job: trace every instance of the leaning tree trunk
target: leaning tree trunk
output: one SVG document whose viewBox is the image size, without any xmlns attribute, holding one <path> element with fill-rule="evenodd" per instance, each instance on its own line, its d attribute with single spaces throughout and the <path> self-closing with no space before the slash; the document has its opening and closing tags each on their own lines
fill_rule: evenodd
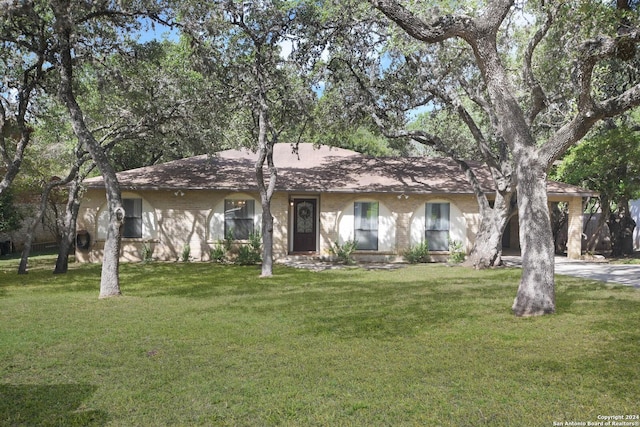
<svg viewBox="0 0 640 427">
<path fill-rule="evenodd" d="M 59 186 L 67 184 L 72 178 L 76 170 L 73 167 L 68 176 L 63 180 L 53 181 L 46 184 L 42 192 L 38 212 L 28 229 L 26 238 L 23 250 L 21 254 L 21 259 L 18 270 L 18 274 L 27 274 L 28 260 L 31 252 L 33 240 L 35 234 L 35 230 L 42 219 L 46 211 L 49 195 L 53 188 Z"/>
<path fill-rule="evenodd" d="M 99 298 L 104 298 L 121 295 L 119 279 L 119 265 L 121 238 L 121 229 L 125 216 L 125 212 L 122 203 L 120 188 L 115 171 L 101 145 L 95 138 L 86 125 L 82 111 L 76 100 L 73 88 L 73 63 L 71 42 L 73 25 L 63 4 L 52 2 L 53 7 L 56 18 L 56 30 L 59 36 L 60 50 L 60 82 L 59 95 L 68 110 L 74 132 L 80 142 L 85 145 L 104 179 L 106 193 L 108 214 L 108 222 L 105 245 L 103 252 L 103 259 Z"/>
<path fill-rule="evenodd" d="M 76 176 L 71 185 L 69 192 L 63 228 L 63 235 L 61 241 L 54 271 L 53 274 L 65 274 L 68 270 L 68 261 L 71 250 L 73 247 L 76 234 L 76 225 L 80 204 L 79 200 L 80 184 L 80 177 Z"/>
<path fill-rule="evenodd" d="M 520 240 L 522 255 L 522 276 L 512 309 L 516 316 L 534 316 L 555 313 L 554 251 L 553 238 L 546 189 L 546 167 L 541 164 L 536 147 L 520 148 L 515 155 L 517 185 Z"/>
<path fill-rule="evenodd" d="M 493 208 L 487 207 L 481 208 L 480 223 L 475 242 L 465 264 L 477 269 L 483 269 L 501 265 L 502 263 L 502 238 L 507 224 L 511 216 L 511 205 L 512 193 L 508 192 L 503 196 L 500 192 L 496 192 L 496 199 Z"/>
<path fill-rule="evenodd" d="M 33 240 L 37 226 L 41 222 L 45 212 L 50 191 L 53 187 L 52 183 L 50 183 L 45 186 L 42 193 L 37 215 L 32 221 L 28 229 L 21 256 L 21 260 L 18 269 L 18 274 L 27 274 L 28 261 L 31 251 Z"/>
</svg>

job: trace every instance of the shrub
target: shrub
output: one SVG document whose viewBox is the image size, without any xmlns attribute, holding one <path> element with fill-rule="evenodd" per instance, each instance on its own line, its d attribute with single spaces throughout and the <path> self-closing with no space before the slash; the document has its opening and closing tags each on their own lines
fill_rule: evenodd
<svg viewBox="0 0 640 427">
<path fill-rule="evenodd" d="M 261 235 L 258 231 L 250 234 L 249 239 L 249 243 L 245 245 L 241 245 L 238 251 L 238 255 L 236 259 L 236 263 L 240 265 L 251 265 L 259 263 L 262 261 L 261 256 Z"/>
<path fill-rule="evenodd" d="M 425 263 L 430 262 L 430 257 L 427 240 L 425 240 L 417 245 L 413 246 L 409 249 L 404 252 L 403 255 L 406 261 L 411 264 L 421 263 Z"/>
<path fill-rule="evenodd" d="M 341 245 L 336 242 L 330 249 L 331 254 L 335 255 L 338 259 L 338 261 L 346 265 L 351 265 L 355 263 L 353 255 L 357 247 L 357 240 L 348 240 Z"/>
<path fill-rule="evenodd" d="M 141 259 L 143 263 L 147 263 L 153 261 L 152 255 L 153 251 L 150 244 L 147 242 L 143 242 L 143 244 L 141 250 Z"/>
<path fill-rule="evenodd" d="M 220 263 L 224 262 L 226 258 L 226 254 L 227 250 L 224 248 L 226 247 L 224 242 L 220 241 L 214 246 L 214 247 L 210 249 L 210 260 L 214 262 Z"/>
<path fill-rule="evenodd" d="M 464 261 L 466 257 L 466 253 L 463 247 L 462 242 L 455 240 L 449 242 L 449 250 L 450 254 L 448 260 L 450 263 L 454 263 L 458 264 Z"/>
<path fill-rule="evenodd" d="M 232 250 L 234 239 L 233 229 L 229 229 L 231 230 L 228 230 L 222 243 L 223 246 L 226 251 L 229 252 Z"/>
<path fill-rule="evenodd" d="M 23 217 L 22 213 L 16 208 L 13 194 L 11 189 L 6 189 L 0 196 L 0 232 L 8 232 L 16 230 L 20 228 Z"/>
<path fill-rule="evenodd" d="M 181 258 L 182 262 L 189 262 L 190 260 L 190 246 L 187 242 L 185 245 L 181 254 Z"/>
</svg>

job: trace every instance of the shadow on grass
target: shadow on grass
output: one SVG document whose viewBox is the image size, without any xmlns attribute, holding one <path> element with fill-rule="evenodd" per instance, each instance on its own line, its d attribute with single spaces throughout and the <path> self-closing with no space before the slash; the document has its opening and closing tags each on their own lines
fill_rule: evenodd
<svg viewBox="0 0 640 427">
<path fill-rule="evenodd" d="M 613 290 L 617 290 L 624 294 L 627 292 L 635 292 L 636 290 L 628 286 L 607 284 L 597 281 L 590 281 L 583 279 L 565 276 L 557 276 L 556 281 L 556 312 L 563 314 L 569 313 L 583 315 L 589 315 L 591 312 L 590 306 L 597 306 L 599 311 L 605 310 L 613 313 L 631 310 L 636 310 L 637 304 L 629 301 L 625 298 L 621 299 L 614 298 L 610 293 Z M 602 305 L 603 299 L 606 299 L 606 304 Z"/>
<path fill-rule="evenodd" d="M 258 295 L 264 292 L 280 292 L 280 284 L 292 281 L 298 283 L 304 277 L 313 276 L 313 273 L 278 267 L 271 278 L 260 278 L 260 266 L 247 266 L 225 265 L 206 263 L 174 264 L 161 264 L 157 263 L 152 265 L 126 265 L 121 271 L 121 281 L 123 292 L 133 295 L 160 296 L 172 296 L 199 299 L 205 299 L 225 295 L 229 296 Z"/>
<path fill-rule="evenodd" d="M 328 334 L 339 336 L 344 339 L 361 338 L 366 337 L 370 338 L 385 339 L 397 337 L 410 337 L 422 332 L 425 328 L 442 326 L 465 319 L 472 319 L 477 315 L 470 311 L 468 303 L 464 301 L 464 293 L 457 291 L 445 291 L 439 290 L 427 295 L 418 295 L 407 292 L 406 297 L 398 298 L 392 294 L 382 292 L 369 298 L 351 299 L 352 309 L 345 313 L 344 307 L 332 307 L 329 299 L 326 305 L 309 311 L 304 320 L 305 331 L 313 335 Z"/>
<path fill-rule="evenodd" d="M 103 411 L 83 409 L 83 402 L 94 393 L 97 387 L 91 385 L 81 384 L 35 385 L 20 385 L 0 384 L 0 426 L 16 426 L 21 425 L 36 426 L 102 426 L 107 424 L 108 414 Z"/>
</svg>

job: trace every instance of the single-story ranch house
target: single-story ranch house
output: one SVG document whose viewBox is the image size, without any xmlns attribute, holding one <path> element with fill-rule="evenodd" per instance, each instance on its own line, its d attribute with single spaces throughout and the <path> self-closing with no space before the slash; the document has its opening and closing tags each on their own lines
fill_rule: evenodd
<svg viewBox="0 0 640 427">
<path fill-rule="evenodd" d="M 329 257 L 331 245 L 355 239 L 358 243 L 356 258 L 371 261 L 400 261 L 403 251 L 427 239 L 432 255 L 447 255 L 450 240 L 460 242 L 467 252 L 473 244 L 479 221 L 478 206 L 472 190 L 459 166 L 451 160 L 442 158 L 373 158 L 345 149 L 301 143 L 295 152 L 290 144 L 276 144 L 274 158 L 278 173 L 277 188 L 272 200 L 272 213 L 274 217 L 274 256 L 277 261 L 296 255 Z M 256 154 L 246 150 L 226 150 L 213 155 L 203 155 L 118 173 L 126 215 L 123 231 L 122 261 L 136 261 L 141 259 L 144 245 L 151 248 L 154 260 L 176 260 L 180 258 L 185 245 L 189 245 L 191 258 L 204 261 L 209 259 L 211 249 L 227 235 L 238 241 L 246 241 L 252 232 L 258 232 L 261 221 L 261 206 L 255 178 Z M 86 181 L 87 190 L 82 199 L 78 223 L 79 237 L 87 244 L 79 244 L 76 255 L 80 262 L 100 262 L 106 234 L 107 213 L 103 178 L 94 178 Z M 569 203 L 568 256 L 577 259 L 581 254 L 583 198 L 594 193 L 571 185 L 548 182 L 549 201 Z M 518 229 L 516 220 L 505 232 L 505 247 L 518 248 Z M 488 171 L 476 162 L 474 167 L 488 194 L 492 194 L 492 183 Z"/>
</svg>

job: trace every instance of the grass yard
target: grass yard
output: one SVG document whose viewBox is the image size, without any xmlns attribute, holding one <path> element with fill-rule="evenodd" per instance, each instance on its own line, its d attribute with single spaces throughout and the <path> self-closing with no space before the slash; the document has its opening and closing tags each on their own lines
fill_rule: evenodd
<svg viewBox="0 0 640 427">
<path fill-rule="evenodd" d="M 34 259 L 29 275 L 16 276 L 16 260 L 0 260 L 0 426 L 386 426 L 551 426 L 555 423 L 601 421 L 598 416 L 640 414 L 640 292 L 562 276 L 557 279 L 557 315 L 517 320 L 510 312 L 520 271 L 504 269 L 479 272 L 440 265 L 412 266 L 393 271 L 338 270 L 315 272 L 277 267 L 273 278 L 258 279 L 259 268 L 202 264 L 122 264 L 122 297 L 98 301 L 100 266 L 74 264 L 66 276 L 52 276 L 53 258 Z"/>
</svg>

